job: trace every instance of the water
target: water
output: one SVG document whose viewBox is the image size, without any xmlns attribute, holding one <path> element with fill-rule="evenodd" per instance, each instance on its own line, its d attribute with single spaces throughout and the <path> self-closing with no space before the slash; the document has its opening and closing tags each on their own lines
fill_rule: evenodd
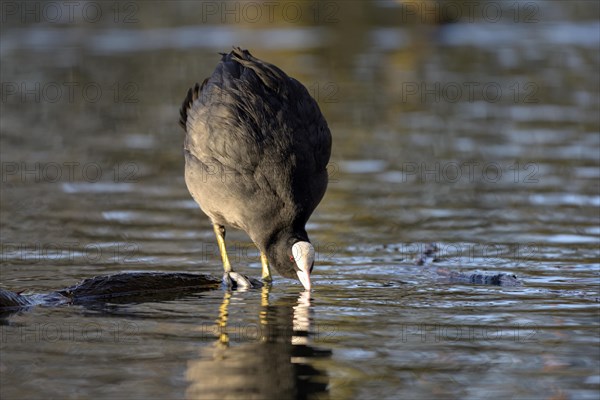
<svg viewBox="0 0 600 400">
<path fill-rule="evenodd" d="M 1 287 L 27 293 L 51 292 L 92 276 L 130 270 L 220 273 L 219 259 L 211 226 L 190 197 L 183 181 L 182 132 L 177 125 L 178 108 L 188 87 L 211 73 L 220 52 L 237 43 L 301 80 L 320 103 L 334 136 L 329 191 L 307 227 L 317 251 L 313 293 L 307 297 L 298 283 L 278 277 L 270 291 L 229 292 L 217 290 L 147 302 L 32 308 L 1 319 L 1 398 L 237 398 L 597 398 L 600 387 L 599 302 L 600 179 L 598 4 L 554 1 L 504 4 L 497 22 L 491 13 L 498 4 L 484 1 L 454 24 L 435 24 L 422 2 L 303 3 L 301 18 L 278 3 L 271 20 L 265 9 L 257 20 L 245 3 L 232 3 L 239 20 L 220 11 L 221 3 L 92 3 L 103 11 L 101 18 L 64 11 L 60 22 L 51 22 L 51 9 L 38 8 L 25 15 L 3 3 L 1 46 L 2 100 Z M 260 276 L 259 257 L 243 233 L 228 232 L 229 256 L 237 269 L 252 276 Z M 523 285 L 506 288 L 448 281 L 439 271 L 515 274 Z M 438 260 L 419 267 L 416 260 L 429 242 L 438 244 Z M 453 20 L 450 8 L 437 6 L 442 19 Z"/>
</svg>

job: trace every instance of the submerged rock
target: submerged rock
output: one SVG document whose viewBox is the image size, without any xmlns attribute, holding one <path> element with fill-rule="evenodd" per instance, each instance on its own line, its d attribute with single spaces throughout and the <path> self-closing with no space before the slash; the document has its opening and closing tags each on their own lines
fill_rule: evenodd
<svg viewBox="0 0 600 400">
<path fill-rule="evenodd" d="M 415 259 L 415 263 L 420 266 L 425 266 L 430 274 L 447 280 L 451 283 L 460 283 L 486 285 L 503 286 L 521 286 L 522 284 L 519 280 L 516 275 L 504 273 L 494 273 L 474 272 L 466 273 L 455 271 L 450 271 L 449 269 L 440 267 L 435 268 L 430 266 L 430 263 L 442 261 L 437 257 L 438 247 L 435 243 L 429 243 L 424 248 L 421 254 Z"/>
<path fill-rule="evenodd" d="M 450 282 L 463 283 L 467 283 L 483 285 L 508 286 L 521 286 L 522 284 L 518 279 L 516 275 L 503 273 L 488 274 L 479 272 L 469 273 L 462 273 L 454 271 L 450 271 L 446 273 L 442 272 L 447 270 L 437 269 L 439 274 L 448 278 Z"/>
</svg>

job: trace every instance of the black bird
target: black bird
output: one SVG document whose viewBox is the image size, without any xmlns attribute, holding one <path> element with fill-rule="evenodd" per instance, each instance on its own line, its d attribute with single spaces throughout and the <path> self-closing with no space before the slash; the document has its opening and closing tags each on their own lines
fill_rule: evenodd
<svg viewBox="0 0 600 400">
<path fill-rule="evenodd" d="M 307 290 L 311 288 L 310 275 L 313 269 L 315 252 L 304 226 L 324 195 L 328 184 L 327 166 L 331 151 L 331 136 L 327 123 L 316 102 L 301 83 L 285 74 L 281 69 L 252 56 L 248 51 L 234 47 L 230 54 L 224 54 L 212 75 L 189 90 L 180 111 L 180 124 L 186 131 L 184 146 L 185 162 L 185 180 L 190 193 L 203 211 L 212 221 L 224 267 L 224 281 L 230 285 L 251 286 L 248 279 L 232 270 L 225 247 L 225 225 L 244 230 L 260 250 L 263 280 L 272 281 L 269 265 L 274 267 L 282 276 L 299 279 Z"/>
</svg>

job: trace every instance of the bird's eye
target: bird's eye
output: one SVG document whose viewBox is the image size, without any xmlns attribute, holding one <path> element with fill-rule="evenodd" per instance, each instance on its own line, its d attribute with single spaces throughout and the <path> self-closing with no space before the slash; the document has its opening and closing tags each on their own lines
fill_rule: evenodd
<svg viewBox="0 0 600 400">
<path fill-rule="evenodd" d="M 291 262 L 295 262 L 295 260 L 293 256 L 291 255 L 290 254 L 289 258 Z"/>
</svg>

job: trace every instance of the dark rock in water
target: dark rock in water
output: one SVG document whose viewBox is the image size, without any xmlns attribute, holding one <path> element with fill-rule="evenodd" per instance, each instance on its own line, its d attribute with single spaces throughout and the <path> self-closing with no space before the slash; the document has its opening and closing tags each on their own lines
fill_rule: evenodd
<svg viewBox="0 0 600 400">
<path fill-rule="evenodd" d="M 19 308 L 28 306 L 32 305 L 32 301 L 28 297 L 0 288 L 0 308 L 4 309 L 5 308 Z"/>
<path fill-rule="evenodd" d="M 0 288 L 0 315 L 37 305 L 58 305 L 67 303 L 74 304 L 96 304 L 109 300 L 113 302 L 135 302 L 165 300 L 173 299 L 188 294 L 220 288 L 221 279 L 206 274 L 176 273 L 146 272 L 125 272 L 111 275 L 99 276 L 86 279 L 76 285 L 60 290 L 46 294 L 23 295 Z"/>
<path fill-rule="evenodd" d="M 207 275 L 200 274 L 182 273 L 138 272 L 126 272 L 115 274 L 84 279 L 81 283 L 56 292 L 70 299 L 74 303 L 78 303 L 123 297 L 152 297 L 156 294 L 172 291 L 185 292 L 187 293 L 200 290 L 217 289 L 221 283 L 220 279 Z"/>
</svg>

